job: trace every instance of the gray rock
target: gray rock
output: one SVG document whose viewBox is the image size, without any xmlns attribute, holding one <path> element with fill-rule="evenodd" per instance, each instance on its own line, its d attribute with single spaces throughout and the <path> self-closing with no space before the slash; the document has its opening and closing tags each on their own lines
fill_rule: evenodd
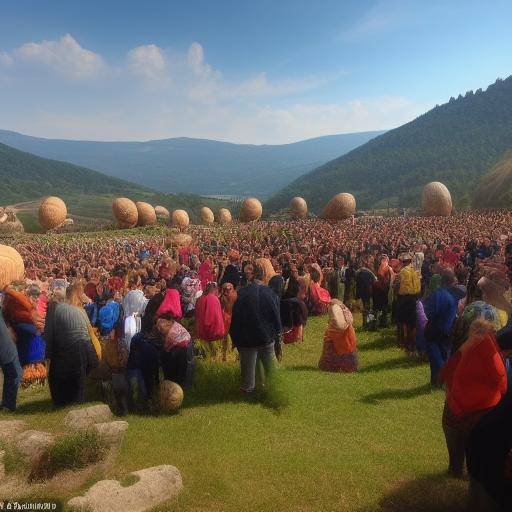
<svg viewBox="0 0 512 512">
<path fill-rule="evenodd" d="M 113 419 L 113 415 L 108 405 L 104 404 L 96 405 L 78 409 L 75 409 L 69 411 L 64 419 L 64 423 L 66 427 L 72 430 L 85 430 L 91 427 L 95 424 L 100 423 L 109 422 Z"/>
<path fill-rule="evenodd" d="M 107 444 L 112 445 L 119 444 L 128 428 L 128 423 L 125 421 L 111 421 L 113 422 L 99 423 L 95 424 L 93 427 L 100 436 Z"/>
<path fill-rule="evenodd" d="M 54 436 L 46 432 L 31 430 L 27 430 L 17 435 L 14 443 L 15 447 L 26 460 L 30 462 L 33 462 L 39 458 L 48 448 L 54 444 L 55 440 Z"/>
<path fill-rule="evenodd" d="M 121 511 L 142 512 L 149 510 L 170 499 L 176 497 L 183 488 L 182 478 L 178 469 L 169 465 L 163 465 L 141 470 L 131 474 L 140 479 L 131 486 L 123 487 L 117 480 L 104 480 L 96 483 L 88 490 L 84 496 L 72 498 L 68 503 L 69 508 L 77 511 L 98 512 L 117 512 Z"/>
<path fill-rule="evenodd" d="M 22 420 L 4 420 L 0 422 L 0 442 L 11 443 L 18 434 L 28 428 L 27 423 Z"/>
</svg>

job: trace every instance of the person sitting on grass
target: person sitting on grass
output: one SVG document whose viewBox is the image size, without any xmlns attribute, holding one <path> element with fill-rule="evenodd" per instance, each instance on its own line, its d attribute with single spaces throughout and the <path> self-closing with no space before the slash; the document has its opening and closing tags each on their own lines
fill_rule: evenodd
<svg viewBox="0 0 512 512">
<path fill-rule="evenodd" d="M 256 380 L 256 370 L 257 360 L 261 361 L 263 368 L 263 379 L 268 377 L 274 366 L 274 347 L 275 341 L 282 331 L 278 296 L 267 286 L 262 283 L 264 272 L 263 268 L 258 265 L 253 265 L 254 280 L 239 291 L 237 300 L 234 304 L 230 332 L 233 342 L 239 351 L 241 370 L 241 391 L 246 394 L 250 394 L 255 390 Z"/>
<path fill-rule="evenodd" d="M 340 301 L 334 298 L 329 305 L 329 321 L 324 336 L 323 349 L 318 366 L 321 370 L 333 372 L 344 372 L 349 373 L 357 371 L 358 365 L 356 338 L 355 331 L 353 327 L 353 321 L 352 312 Z"/>
</svg>

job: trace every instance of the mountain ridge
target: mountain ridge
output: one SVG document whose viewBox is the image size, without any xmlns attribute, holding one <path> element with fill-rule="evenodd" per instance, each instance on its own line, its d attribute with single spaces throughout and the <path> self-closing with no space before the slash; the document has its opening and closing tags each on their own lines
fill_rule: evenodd
<svg viewBox="0 0 512 512">
<path fill-rule="evenodd" d="M 62 160 L 97 170 L 107 174 L 166 192 L 181 192 L 205 195 L 254 195 L 265 198 L 306 172 L 364 143 L 383 131 L 375 131 L 323 136 L 286 144 L 272 145 L 237 144 L 229 142 L 183 137 L 145 141 L 78 141 L 62 139 L 51 139 L 29 136 L 6 130 L 0 130 L 0 141 L 11 146 L 43 157 Z"/>
</svg>

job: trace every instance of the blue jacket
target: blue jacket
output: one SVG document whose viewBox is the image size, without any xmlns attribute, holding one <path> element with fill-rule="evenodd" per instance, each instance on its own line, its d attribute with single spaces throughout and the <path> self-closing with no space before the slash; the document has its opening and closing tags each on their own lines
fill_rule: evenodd
<svg viewBox="0 0 512 512">
<path fill-rule="evenodd" d="M 269 287 L 261 284 L 252 283 L 239 291 L 237 300 L 233 308 L 230 332 L 231 337 L 235 346 L 242 348 L 252 348 L 267 345 L 274 342 L 282 330 L 280 315 L 279 298 Z"/>
<path fill-rule="evenodd" d="M 445 287 L 440 287 L 426 298 L 424 309 L 429 322 L 443 333 L 448 334 L 455 320 L 457 311 L 457 301 L 452 293 Z"/>
</svg>

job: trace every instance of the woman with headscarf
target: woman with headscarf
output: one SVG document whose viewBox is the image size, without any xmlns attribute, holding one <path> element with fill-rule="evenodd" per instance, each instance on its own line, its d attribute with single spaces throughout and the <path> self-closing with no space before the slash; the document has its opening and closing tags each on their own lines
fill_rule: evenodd
<svg viewBox="0 0 512 512">
<path fill-rule="evenodd" d="M 201 288 L 204 290 L 209 282 L 214 281 L 214 274 L 212 262 L 209 256 L 199 265 L 198 276 L 201 284 Z"/>
<path fill-rule="evenodd" d="M 353 318 L 349 309 L 340 301 L 335 299 L 329 305 L 329 319 L 327 328 L 324 335 L 324 340 L 322 354 L 318 365 L 321 370 L 333 372 L 344 372 L 349 373 L 357 371 L 358 365 L 356 339 L 356 335 L 353 326 Z"/>
<path fill-rule="evenodd" d="M 161 361 L 162 368 L 165 380 L 170 380 L 178 384 L 183 387 L 187 384 L 187 380 L 189 365 L 189 353 L 192 346 L 190 333 L 169 313 L 165 312 L 160 314 L 156 322 L 156 329 L 160 333 L 162 342 Z"/>
<path fill-rule="evenodd" d="M 467 339 L 461 346 L 450 358 L 443 368 L 441 374 L 441 381 L 446 384 L 446 399 L 443 417 L 443 425 L 449 457 L 449 473 L 456 477 L 462 477 L 464 472 L 465 450 L 466 442 L 473 427 L 491 410 L 498 405 L 507 390 L 507 379 L 505 366 L 492 325 L 479 317 L 471 325 Z"/>
<path fill-rule="evenodd" d="M 211 282 L 207 284 L 204 294 L 198 300 L 196 304 L 195 315 L 195 332 L 198 344 L 200 345 L 207 358 L 211 360 L 217 360 L 221 358 L 222 354 L 222 340 L 225 334 L 224 327 L 224 322 L 221 305 L 218 295 L 218 288 L 216 283 Z"/>
<path fill-rule="evenodd" d="M 310 266 L 310 272 L 311 280 L 309 286 L 308 309 L 310 314 L 315 315 L 321 315 L 326 313 L 331 299 L 329 292 L 320 286 L 322 274 L 315 266 Z"/>
<path fill-rule="evenodd" d="M 122 303 L 124 315 L 124 331 L 123 342 L 127 353 L 129 353 L 131 341 L 134 335 L 141 331 L 142 325 L 142 317 L 148 302 L 142 290 L 138 289 L 132 289 L 125 296 Z"/>
<path fill-rule="evenodd" d="M 262 281 L 264 285 L 268 285 L 271 278 L 276 275 L 274 268 L 271 261 L 267 258 L 259 258 L 255 260 L 255 264 L 263 269 L 263 277 Z"/>
</svg>

